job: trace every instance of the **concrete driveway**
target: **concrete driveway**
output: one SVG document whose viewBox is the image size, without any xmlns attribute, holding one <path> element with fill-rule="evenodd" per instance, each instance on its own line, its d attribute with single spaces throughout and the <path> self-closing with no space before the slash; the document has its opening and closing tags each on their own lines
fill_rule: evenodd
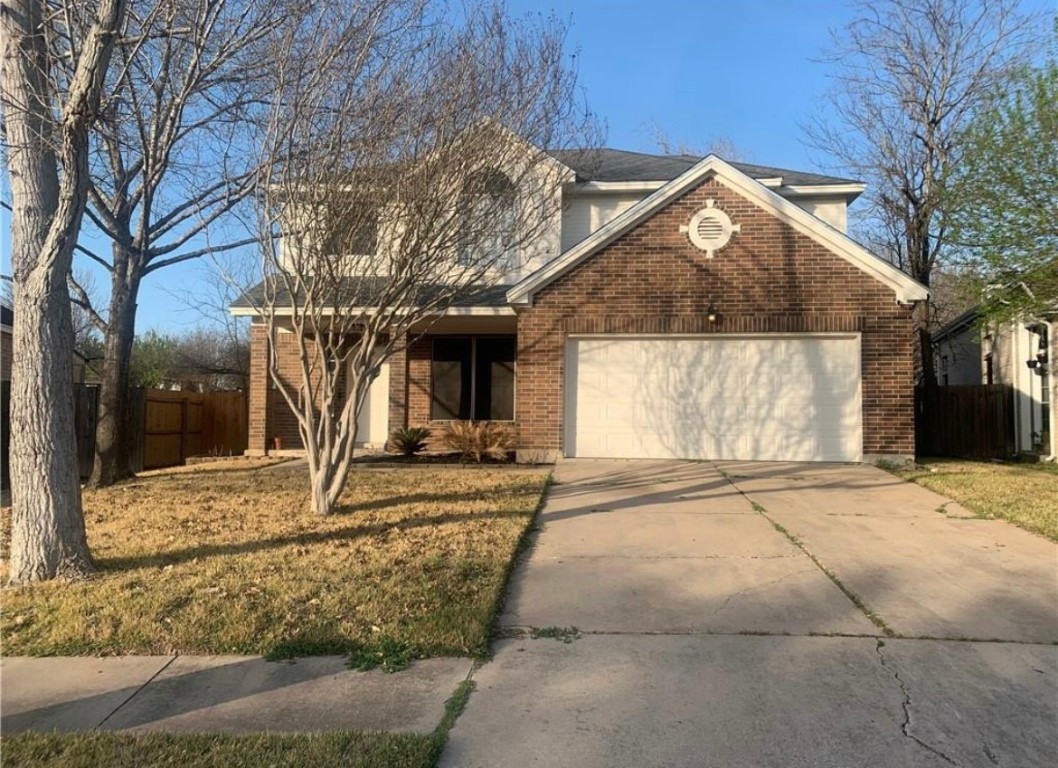
<svg viewBox="0 0 1058 768">
<path fill-rule="evenodd" d="M 1053 543 L 998 521 L 977 520 L 951 501 L 871 467 L 835 465 L 599 461 L 559 463 L 534 545 L 515 574 L 494 659 L 475 674 L 476 689 L 453 731 L 441 765 L 467 768 L 517 766 L 952 766 L 1050 766 L 1058 749 L 1058 550 Z"/>
</svg>

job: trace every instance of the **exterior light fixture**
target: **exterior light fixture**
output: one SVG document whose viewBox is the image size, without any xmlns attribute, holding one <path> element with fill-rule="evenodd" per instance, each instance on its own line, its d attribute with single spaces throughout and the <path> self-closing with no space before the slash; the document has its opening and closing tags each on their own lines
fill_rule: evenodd
<svg viewBox="0 0 1058 768">
<path fill-rule="evenodd" d="M 1047 338 L 1045 334 L 1041 332 L 1038 348 L 1035 357 L 1026 361 L 1027 368 L 1034 370 L 1037 375 L 1042 376 L 1046 375 L 1046 368 L 1048 361 Z"/>
<path fill-rule="evenodd" d="M 716 324 L 719 319 L 719 314 L 715 306 L 711 302 L 707 310 L 706 317 L 710 324 Z"/>
</svg>

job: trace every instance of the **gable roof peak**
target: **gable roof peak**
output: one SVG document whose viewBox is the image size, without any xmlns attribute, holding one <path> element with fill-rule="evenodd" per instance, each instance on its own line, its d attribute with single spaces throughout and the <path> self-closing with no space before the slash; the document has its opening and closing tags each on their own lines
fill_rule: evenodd
<svg viewBox="0 0 1058 768">
<path fill-rule="evenodd" d="M 892 289 L 898 303 L 911 303 L 928 298 L 928 289 L 888 262 L 870 252 L 846 235 L 793 203 L 723 159 L 711 154 L 690 167 L 686 172 L 666 184 L 619 215 L 555 259 L 513 286 L 507 294 L 507 300 L 512 304 L 530 304 L 534 294 L 665 207 L 671 202 L 712 176 L 730 189 L 878 280 Z"/>
</svg>

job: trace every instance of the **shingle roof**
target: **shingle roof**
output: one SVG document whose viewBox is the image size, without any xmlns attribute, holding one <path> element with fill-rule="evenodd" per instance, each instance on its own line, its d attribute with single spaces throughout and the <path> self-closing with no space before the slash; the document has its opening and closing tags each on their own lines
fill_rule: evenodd
<svg viewBox="0 0 1058 768">
<path fill-rule="evenodd" d="M 342 307 L 361 306 L 370 306 L 372 302 L 371 297 L 379 294 L 389 280 L 384 277 L 349 277 L 344 280 L 338 291 L 341 295 L 336 303 Z M 506 295 L 511 286 L 504 284 L 469 290 L 459 295 L 452 302 L 445 302 L 447 306 L 458 307 L 500 307 L 507 306 Z M 265 283 L 261 282 L 249 289 L 231 304 L 231 308 L 244 308 L 253 309 L 261 307 L 265 302 Z M 427 302 L 445 287 L 441 285 L 427 285 L 420 288 L 416 301 L 420 305 Z M 274 299 L 275 306 L 290 306 L 290 293 L 283 287 L 278 287 Z M 299 304 L 304 304 L 304 291 L 298 296 Z"/>
<path fill-rule="evenodd" d="M 613 182 L 618 181 L 670 181 L 683 174 L 704 158 L 691 155 L 655 155 L 609 148 L 581 150 L 549 150 L 549 154 L 575 172 L 579 181 Z M 741 162 L 729 162 L 732 166 L 754 179 L 782 177 L 784 185 L 825 185 L 858 183 L 853 180 L 837 177 Z"/>
</svg>

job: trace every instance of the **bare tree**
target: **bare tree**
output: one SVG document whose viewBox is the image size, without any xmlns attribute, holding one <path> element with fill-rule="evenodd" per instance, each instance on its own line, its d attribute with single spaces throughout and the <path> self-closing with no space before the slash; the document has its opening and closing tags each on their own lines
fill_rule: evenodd
<svg viewBox="0 0 1058 768">
<path fill-rule="evenodd" d="M 833 66 L 829 105 L 837 119 L 823 116 L 805 127 L 809 144 L 837 159 L 842 167 L 868 183 L 866 216 L 857 218 L 870 245 L 928 288 L 934 268 L 947 255 L 949 218 L 955 202 L 945 189 L 962 156 L 961 132 L 976 111 L 986 103 L 994 87 L 1025 54 L 1027 45 L 1035 36 L 1037 19 L 1020 15 L 1017 0 L 860 0 L 854 4 L 856 16 L 845 28 L 832 32 L 832 48 L 826 60 Z M 927 305 L 915 313 L 920 373 L 926 386 L 936 385 Z"/>
<path fill-rule="evenodd" d="M 575 83 L 563 50 L 565 29 L 555 21 L 514 21 L 497 5 L 465 6 L 458 15 L 430 0 L 382 0 L 317 7 L 292 22 L 282 49 L 299 51 L 298 57 L 276 57 L 275 106 L 267 129 L 259 205 L 264 281 L 249 293 L 268 331 L 270 375 L 280 397 L 296 416 L 308 459 L 313 510 L 329 515 L 347 482 L 356 434 L 357 415 L 383 362 L 423 331 L 455 301 L 496 282 L 530 255 L 559 212 L 560 169 L 539 147 L 559 147 L 586 136 L 591 117 L 577 109 Z M 301 376 L 287 378 L 280 368 L 276 345 L 280 335 L 296 340 Z"/>
<path fill-rule="evenodd" d="M 228 335 L 223 325 L 205 328 L 196 328 L 174 338 L 173 360 L 170 376 L 184 390 L 207 392 L 229 390 L 246 390 L 249 377 L 249 341 L 245 332 L 234 336 Z"/>
<path fill-rule="evenodd" d="M 62 577 L 81 578 L 93 570 L 85 533 L 73 427 L 72 350 L 73 332 L 67 280 L 86 202 L 88 183 L 88 131 L 96 118 L 105 76 L 125 14 L 123 0 L 110 0 L 72 5 L 54 13 L 40 0 L 2 0 L 0 7 L 3 53 L 0 98 L 4 110 L 12 204 L 12 260 L 16 322 L 14 330 L 11 417 L 12 534 L 10 568 L 12 584 Z M 56 76 L 59 61 L 69 62 L 69 78 Z"/>
<path fill-rule="evenodd" d="M 260 273 L 256 260 L 233 254 L 214 254 L 203 265 L 203 280 L 192 289 L 168 290 L 169 294 L 184 305 L 193 316 L 197 327 L 177 337 L 175 371 L 183 387 L 199 391 L 247 390 L 250 370 L 249 323 L 247 318 L 234 316 L 230 312 L 231 306 Z"/>
<path fill-rule="evenodd" d="M 714 154 L 728 161 L 742 161 L 746 159 L 745 155 L 728 136 L 714 136 L 707 138 L 704 142 L 673 139 L 669 133 L 657 122 L 652 121 L 646 124 L 645 128 L 651 140 L 664 155 L 683 155 L 697 157 L 704 157 L 710 154 Z"/>
<path fill-rule="evenodd" d="M 228 215 L 249 193 L 255 173 L 250 127 L 252 114 L 267 96 L 261 87 L 266 42 L 286 15 L 287 3 L 270 0 L 146 0 L 131 3 L 128 36 L 141 44 L 120 48 L 107 83 L 106 100 L 93 137 L 87 218 L 113 243 L 109 256 L 87 255 L 110 272 L 107 310 L 99 312 L 75 278 L 72 282 L 75 299 L 103 333 L 104 346 L 94 467 L 89 484 L 99 488 L 129 475 L 127 421 L 130 364 L 139 289 L 145 277 L 167 266 L 254 243 L 253 233 L 239 227 L 237 218 Z"/>
<path fill-rule="evenodd" d="M 91 313 L 85 309 L 80 298 L 73 298 L 71 307 L 75 352 L 83 355 L 87 349 L 95 347 L 98 340 L 99 330 L 97 322 Z M 87 296 L 90 300 L 97 301 L 98 291 L 95 276 L 87 270 L 74 268 L 72 281 L 77 283 L 77 294 Z"/>
</svg>

